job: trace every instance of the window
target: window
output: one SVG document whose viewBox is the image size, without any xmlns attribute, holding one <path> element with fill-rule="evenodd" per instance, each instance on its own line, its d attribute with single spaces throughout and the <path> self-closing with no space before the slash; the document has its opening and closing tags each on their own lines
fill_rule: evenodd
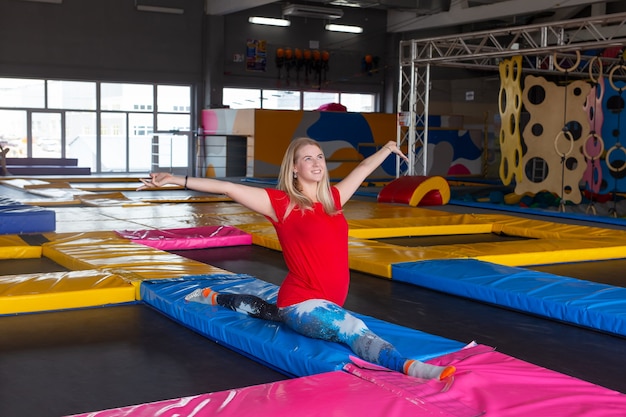
<svg viewBox="0 0 626 417">
<path fill-rule="evenodd" d="M 0 110 L 0 145 L 4 148 L 8 147 L 10 150 L 8 157 L 27 157 L 27 112 L 20 110 Z"/>
<path fill-rule="evenodd" d="M 340 103 L 346 107 L 349 112 L 360 112 L 364 113 L 371 112 L 375 112 L 376 104 L 374 95 L 368 94 L 356 94 L 342 93 L 340 97 Z"/>
<path fill-rule="evenodd" d="M 100 159 L 102 172 L 126 172 L 127 146 L 126 134 L 127 118 L 126 113 L 119 113 L 103 112 L 101 115 L 101 132 L 100 136 L 101 146 L 101 155 Z"/>
<path fill-rule="evenodd" d="M 102 83 L 100 87 L 101 89 L 101 110 L 122 111 L 151 111 L 154 104 L 154 85 L 138 84 L 110 83 Z"/>
<path fill-rule="evenodd" d="M 96 82 L 90 82 L 56 81 L 48 81 L 47 92 L 48 90 L 48 108 L 57 109 L 96 110 Z"/>
<path fill-rule="evenodd" d="M 227 106 L 232 109 L 262 109 L 297 110 L 317 110 L 321 105 L 331 103 L 340 103 L 347 107 L 348 111 L 353 112 L 376 112 L 376 96 L 372 94 L 344 93 L 328 92 L 303 92 L 291 90 L 268 90 L 233 88 L 224 88 L 223 93 L 223 105 Z"/>
<path fill-rule="evenodd" d="M 263 109 L 297 110 L 301 110 L 301 96 L 300 92 L 296 91 L 267 90 L 262 90 L 263 100 Z"/>
<path fill-rule="evenodd" d="M 0 107 L 19 108 L 45 108 L 45 80 L 18 79 L 0 78 Z"/>
<path fill-rule="evenodd" d="M 158 169 L 172 171 L 187 172 L 192 159 L 190 155 L 192 132 L 192 101 L 191 86 L 182 86 L 118 83 L 91 81 L 47 80 L 0 78 L 0 145 L 11 148 L 8 157 L 66 157 L 78 159 L 79 166 L 91 168 L 92 172 L 134 172 Z M 155 123 L 167 134 L 157 134 Z"/>
<path fill-rule="evenodd" d="M 97 155 L 97 116 L 96 112 L 65 112 L 65 156 L 69 158 L 75 158 L 80 162 L 80 166 L 90 168 L 92 172 L 96 172 L 98 166 L 96 157 Z"/>
<path fill-rule="evenodd" d="M 130 128 L 129 135 L 129 155 L 134 156 L 129 159 L 129 171 L 134 172 L 150 171 L 152 164 L 153 122 L 153 115 L 144 113 L 131 113 L 128 115 Z"/>
<path fill-rule="evenodd" d="M 321 106 L 325 104 L 331 103 L 335 103 L 339 102 L 339 93 L 315 92 L 303 92 L 303 110 L 316 110 Z"/>
<path fill-rule="evenodd" d="M 157 116 L 157 122 L 158 132 L 169 132 L 190 131 L 190 119 L 188 115 L 168 114 L 159 113 Z"/>
<path fill-rule="evenodd" d="M 158 106 L 157 108 L 159 113 L 166 112 L 189 113 L 190 109 L 191 92 L 189 86 L 166 86 L 161 85 L 157 86 Z"/>
<path fill-rule="evenodd" d="M 31 117 L 32 141 L 32 151 L 33 157 L 50 157 L 57 158 L 62 157 L 62 151 L 61 114 L 57 112 L 33 112 Z"/>
<path fill-rule="evenodd" d="M 233 109 L 261 109 L 261 90 L 254 89 L 223 88 L 223 104 Z"/>
</svg>

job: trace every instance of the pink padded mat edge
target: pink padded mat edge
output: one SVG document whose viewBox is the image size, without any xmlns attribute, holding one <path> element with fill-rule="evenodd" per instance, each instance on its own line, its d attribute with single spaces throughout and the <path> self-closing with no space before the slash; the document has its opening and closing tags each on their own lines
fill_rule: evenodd
<svg viewBox="0 0 626 417">
<path fill-rule="evenodd" d="M 626 408 L 626 395 L 618 392 L 523 361 L 495 351 L 488 346 L 479 345 L 440 357 L 428 362 L 441 365 L 454 364 L 457 368 L 454 384 L 445 394 L 446 401 L 462 403 L 473 409 L 484 410 L 486 416 L 526 417 L 531 416 L 588 417 L 624 417 Z M 621 368 L 614 371 L 621 372 Z"/>
<path fill-rule="evenodd" d="M 345 365 L 345 372 L 337 371 L 272 383 L 189 397 L 77 415 L 72 417 L 162 416 L 169 417 L 188 415 L 219 415 L 227 417 L 250 415 L 262 417 L 296 415 L 302 417 L 336 415 L 362 417 L 398 417 L 412 415 L 450 417 L 506 416 L 511 417 L 545 416 L 558 417 L 623 417 L 626 409 L 626 395 L 540 367 L 500 353 L 487 346 L 475 345 L 430 361 L 436 364 L 454 364 L 458 370 L 451 382 L 427 381 L 409 377 L 354 358 L 354 364 Z"/>
<path fill-rule="evenodd" d="M 405 401 L 396 394 L 342 371 L 336 371 L 260 385 L 201 395 L 77 415 L 73 417 L 90 417 L 153 416 L 166 417 L 219 415 L 225 417 L 253 416 L 258 417 L 296 416 L 301 417 L 323 416 L 396 417 L 418 415 L 424 415 L 421 405 Z M 441 417 L 452 417 L 448 414 L 437 414 Z"/>
<path fill-rule="evenodd" d="M 252 239 L 251 235 L 233 226 L 203 226 L 201 227 L 183 228 L 158 230 L 154 229 L 146 230 L 129 230 L 115 231 L 119 236 L 147 246 L 162 250 L 177 250 L 200 249 L 212 247 L 219 247 L 243 245 L 252 245 Z"/>
</svg>

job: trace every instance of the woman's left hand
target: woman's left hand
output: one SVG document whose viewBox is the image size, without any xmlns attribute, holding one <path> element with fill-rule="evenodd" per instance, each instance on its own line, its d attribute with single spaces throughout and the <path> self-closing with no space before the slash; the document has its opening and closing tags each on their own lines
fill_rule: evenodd
<svg viewBox="0 0 626 417">
<path fill-rule="evenodd" d="M 396 141 L 390 141 L 386 144 L 385 144 L 383 148 L 389 149 L 392 154 L 395 154 L 403 159 L 408 162 L 409 161 L 407 156 L 398 148 L 397 143 Z"/>
</svg>

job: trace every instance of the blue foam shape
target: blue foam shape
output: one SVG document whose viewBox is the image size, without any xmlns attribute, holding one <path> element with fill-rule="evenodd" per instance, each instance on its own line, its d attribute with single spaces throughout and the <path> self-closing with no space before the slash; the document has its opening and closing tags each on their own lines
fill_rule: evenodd
<svg viewBox="0 0 626 417">
<path fill-rule="evenodd" d="M 39 207 L 18 204 L 0 205 L 0 235 L 5 234 L 16 234 L 35 233 L 50 232 L 55 230 L 56 226 L 56 218 L 54 210 L 43 209 Z"/>
<path fill-rule="evenodd" d="M 626 336 L 626 288 L 619 287 L 515 267 L 510 267 L 472 259 L 454 259 L 450 260 L 432 260 L 392 264 L 392 279 L 501 306 L 619 335 Z"/>
<path fill-rule="evenodd" d="M 276 299 L 278 287 L 248 275 L 236 274 L 216 274 L 191 276 L 173 279 L 149 280 L 142 282 L 140 289 L 142 300 L 171 318 L 201 334 L 238 352 L 289 376 L 298 377 L 339 370 L 350 361 L 349 356 L 354 355 L 348 346 L 302 336 L 282 324 L 258 319 L 220 307 L 184 301 L 184 297 L 195 289 L 209 287 L 219 292 L 253 294 L 272 302 Z M 371 317 L 354 314 L 366 322 L 370 329 L 396 346 L 404 355 L 423 361 L 460 350 L 465 344 L 437 336 L 385 322 Z"/>
</svg>

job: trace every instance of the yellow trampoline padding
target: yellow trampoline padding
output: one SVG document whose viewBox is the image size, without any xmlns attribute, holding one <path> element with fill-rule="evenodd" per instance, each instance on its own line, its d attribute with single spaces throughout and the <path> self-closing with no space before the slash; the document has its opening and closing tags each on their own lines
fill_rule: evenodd
<svg viewBox="0 0 626 417">
<path fill-rule="evenodd" d="M 623 254 L 626 253 L 626 242 L 602 238 L 580 240 L 537 239 L 518 241 L 478 243 L 466 244 L 442 245 L 431 247 L 408 247 L 392 245 L 371 240 L 351 239 L 349 243 L 349 256 L 350 268 L 356 270 L 383 277 L 391 278 L 391 265 L 397 263 L 439 259 L 464 259 L 471 258 L 508 266 L 521 266 L 615 259 L 623 258 Z"/>
<path fill-rule="evenodd" d="M 2 235 L 0 238 L 0 259 L 11 259 L 40 258 L 42 255 L 42 250 L 41 246 L 32 246 L 27 243 L 18 235 Z"/>
<path fill-rule="evenodd" d="M 367 239 L 368 238 L 379 238 L 409 236 L 424 236 L 447 235 L 469 234 L 492 233 L 492 223 L 477 218 L 471 215 L 448 215 L 450 216 L 424 217 L 426 216 L 414 217 L 353 220 L 348 220 L 349 228 L 349 236 Z"/>
<path fill-rule="evenodd" d="M 408 247 L 392 245 L 371 240 L 366 240 L 349 238 L 349 264 L 351 269 L 386 278 L 391 278 L 391 265 L 396 263 L 407 262 L 430 259 L 449 259 L 455 257 L 454 254 L 449 253 L 442 247 Z"/>
<path fill-rule="evenodd" d="M 236 226 L 240 229 L 248 233 L 252 236 L 252 243 L 256 245 L 279 251 L 283 251 L 274 228 L 269 222 L 265 223 L 247 224 Z"/>
<path fill-rule="evenodd" d="M 135 299 L 141 300 L 140 288 L 143 280 L 166 279 L 178 278 L 195 275 L 228 274 L 232 274 L 232 272 L 214 266 L 191 260 L 180 257 L 180 262 L 167 265 L 145 265 L 141 264 L 137 265 L 131 264 L 122 266 L 125 273 L 132 273 L 134 277 L 130 282 L 135 288 Z"/>
<path fill-rule="evenodd" d="M 83 205 L 90 206 L 104 207 L 109 206 L 118 206 L 141 205 L 148 205 L 152 203 L 145 203 L 140 200 L 130 200 L 121 192 L 112 192 L 110 193 L 97 193 L 93 194 L 79 195 L 78 198 Z"/>
<path fill-rule="evenodd" d="M 229 202 L 234 201 L 230 198 L 225 196 L 200 195 L 198 196 L 184 196 L 180 197 L 168 196 L 151 196 L 148 198 L 142 198 L 141 200 L 146 202 L 157 203 L 206 203 Z"/>
<path fill-rule="evenodd" d="M 58 240 L 43 245 L 43 252 L 46 257 L 71 270 L 105 269 L 125 271 L 126 278 L 136 291 L 135 298 L 140 299 L 139 285 L 142 280 L 149 279 L 158 279 L 177 278 L 190 275 L 203 275 L 219 273 L 223 274 L 232 272 L 173 254 L 139 244 L 133 243 L 126 239 L 121 238 L 113 232 L 93 232 L 59 236 Z"/>
<path fill-rule="evenodd" d="M 135 301 L 135 291 L 134 286 L 118 274 L 105 271 L 84 270 L 86 271 L 77 271 L 5 276 L 0 276 L 0 314 L 9 314 L 55 310 L 97 306 Z"/>
<path fill-rule="evenodd" d="M 363 219 L 403 218 L 410 217 L 447 217 L 451 214 L 444 211 L 428 209 L 421 207 L 413 207 L 405 205 L 400 205 L 388 203 L 374 203 L 355 200 L 351 200 L 346 203 L 343 209 L 345 217 L 350 220 Z"/>
<path fill-rule="evenodd" d="M 484 243 L 474 245 L 470 248 L 455 249 L 466 254 L 473 258 L 502 265 L 513 266 L 524 266 L 573 262 L 606 260 L 623 258 L 626 251 L 626 241 L 602 238 L 590 238 L 577 240 L 563 239 L 544 239 L 521 241 L 516 242 Z"/>
<path fill-rule="evenodd" d="M 626 231 L 614 229 L 606 229 L 594 227 L 550 222 L 502 215 L 487 215 L 477 214 L 475 217 L 494 224 L 494 233 L 501 233 L 514 236 L 526 237 L 538 239 L 546 238 L 553 239 L 579 239 L 582 237 L 604 237 L 612 239 L 626 239 Z"/>
<path fill-rule="evenodd" d="M 50 182 L 37 179 L 27 179 L 17 178 L 15 179 L 4 179 L 0 181 L 2 183 L 9 186 L 16 188 L 25 189 L 33 185 L 41 186 L 50 185 Z"/>
</svg>

